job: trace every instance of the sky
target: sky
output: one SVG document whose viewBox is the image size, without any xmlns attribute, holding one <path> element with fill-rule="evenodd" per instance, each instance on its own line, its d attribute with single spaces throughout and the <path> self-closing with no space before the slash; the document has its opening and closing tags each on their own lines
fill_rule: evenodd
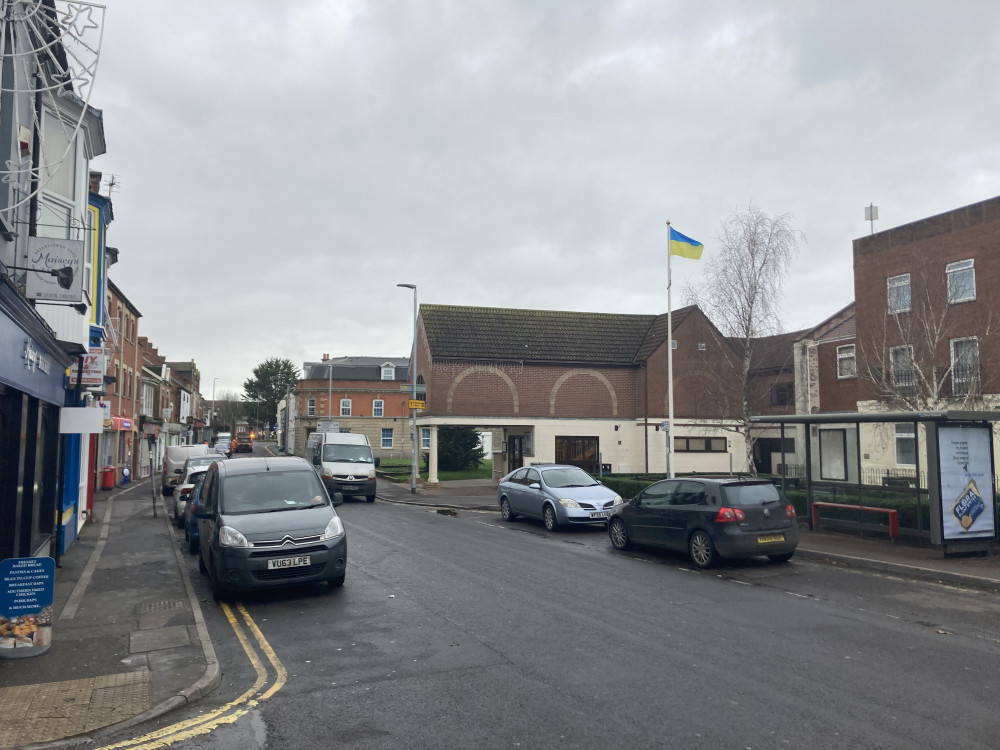
<svg viewBox="0 0 1000 750">
<path fill-rule="evenodd" d="M 1000 195 L 1000 94 L 1000 2 L 982 1 L 630 0 L 428 0 L 414 1 L 106 0 L 100 58 L 89 104 L 103 111 L 107 152 L 90 164 L 114 182 L 108 243 L 121 252 L 109 275 L 142 314 L 138 329 L 171 361 L 196 361 L 204 396 L 237 390 L 264 359 L 287 358 L 297 366 L 329 356 L 408 357 L 412 343 L 413 292 L 396 284 L 416 283 L 419 303 L 659 315 L 667 310 L 666 221 L 713 252 L 725 220 L 752 205 L 771 215 L 787 214 L 803 237 L 784 285 L 781 319 L 785 332 L 812 327 L 853 301 L 852 240 L 871 233 L 864 206 L 878 206 L 877 232 Z M 672 304 L 681 307 L 685 285 L 699 282 L 704 262 L 674 257 Z"/>
</svg>

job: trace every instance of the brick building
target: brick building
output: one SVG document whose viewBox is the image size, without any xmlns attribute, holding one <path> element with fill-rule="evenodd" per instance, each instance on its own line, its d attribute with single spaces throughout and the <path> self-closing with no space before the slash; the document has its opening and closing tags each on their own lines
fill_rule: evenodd
<svg viewBox="0 0 1000 750">
<path fill-rule="evenodd" d="M 107 326 L 110 330 L 106 342 L 109 352 L 107 375 L 114 378 L 102 400 L 107 404 L 105 415 L 105 427 L 94 468 L 98 474 L 106 467 L 115 467 L 115 485 L 121 484 L 126 467 L 132 476 L 137 476 L 136 471 L 139 464 L 138 445 L 142 362 L 140 357 L 138 326 L 141 314 L 114 282 L 107 279 Z"/>
<path fill-rule="evenodd" d="M 376 457 L 401 457 L 410 455 L 408 394 L 401 389 L 409 384 L 410 374 L 408 358 L 378 357 L 350 357 L 332 358 L 325 354 L 320 362 L 304 362 L 303 376 L 294 390 L 294 451 L 300 455 L 305 455 L 307 439 L 321 421 L 338 422 L 340 431 L 366 434 Z"/>
</svg>

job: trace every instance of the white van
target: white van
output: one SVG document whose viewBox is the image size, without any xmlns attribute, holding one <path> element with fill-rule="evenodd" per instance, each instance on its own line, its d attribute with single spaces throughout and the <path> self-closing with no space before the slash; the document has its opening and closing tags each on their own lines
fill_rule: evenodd
<svg viewBox="0 0 1000 750">
<path fill-rule="evenodd" d="M 379 465 L 380 460 L 374 457 L 366 435 L 355 433 L 317 432 L 311 434 L 307 443 L 307 450 L 312 454 L 312 461 L 320 475 L 331 497 L 336 493 L 340 493 L 344 496 L 363 496 L 367 502 L 375 502 L 376 482 L 375 468 Z"/>
<path fill-rule="evenodd" d="M 207 445 L 201 443 L 192 445 L 171 445 L 166 447 L 164 455 L 163 468 L 161 478 L 161 495 L 173 495 L 175 486 L 181 483 L 184 463 L 190 457 L 204 455 L 210 452 Z"/>
</svg>

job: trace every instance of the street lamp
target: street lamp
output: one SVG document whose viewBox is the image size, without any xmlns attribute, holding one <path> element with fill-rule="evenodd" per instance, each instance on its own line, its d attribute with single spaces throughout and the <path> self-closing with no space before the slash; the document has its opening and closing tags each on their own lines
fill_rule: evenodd
<svg viewBox="0 0 1000 750">
<path fill-rule="evenodd" d="M 216 404 L 215 393 L 216 381 L 220 378 L 216 377 L 213 378 L 212 399 L 212 411 L 211 415 L 210 424 L 214 432 L 215 422 L 214 424 Z"/>
<path fill-rule="evenodd" d="M 418 314 L 417 293 L 417 285 L 408 283 L 398 283 L 397 287 L 413 289 L 414 312 L 413 317 L 413 340 L 411 361 L 412 389 L 411 400 L 417 399 L 417 318 Z M 411 438 L 412 452 L 411 467 L 411 494 L 416 494 L 416 485 L 418 473 L 416 421 L 416 409 L 411 409 Z"/>
</svg>

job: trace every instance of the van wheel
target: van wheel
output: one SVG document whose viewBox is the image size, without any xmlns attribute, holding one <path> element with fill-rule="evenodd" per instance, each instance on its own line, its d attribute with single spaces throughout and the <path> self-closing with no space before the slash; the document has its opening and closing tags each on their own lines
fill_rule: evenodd
<svg viewBox="0 0 1000 750">
<path fill-rule="evenodd" d="M 230 590 L 219 581 L 215 571 L 214 562 L 209 570 L 210 583 L 213 599 L 217 602 L 222 602 L 226 601 L 230 598 L 231 594 Z"/>
<path fill-rule="evenodd" d="M 344 572 L 334 578 L 328 579 L 327 583 L 330 590 L 341 587 L 344 585 L 346 578 L 346 569 Z"/>
<path fill-rule="evenodd" d="M 375 495 L 365 497 L 367 503 L 372 503 L 375 501 L 376 497 Z"/>
</svg>

